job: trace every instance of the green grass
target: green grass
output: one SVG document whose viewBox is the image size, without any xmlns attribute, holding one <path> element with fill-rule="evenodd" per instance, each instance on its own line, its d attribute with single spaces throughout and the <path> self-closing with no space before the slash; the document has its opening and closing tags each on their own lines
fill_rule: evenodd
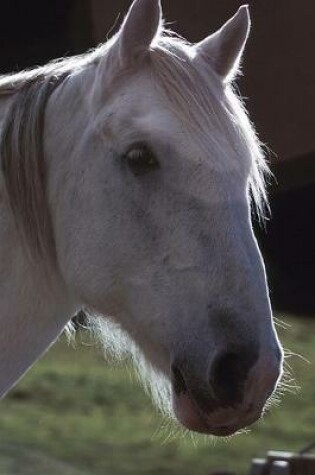
<svg viewBox="0 0 315 475">
<path fill-rule="evenodd" d="M 275 408 L 247 434 L 240 435 L 227 441 L 211 440 L 196 436 L 192 438 L 179 433 L 157 414 L 150 401 L 128 369 L 106 364 L 100 350 L 90 345 L 83 345 L 78 338 L 76 350 L 62 340 L 42 359 L 1 403 L 0 446 L 0 475 L 27 475 L 31 474 L 60 475 L 117 475 L 126 474 L 207 475 L 212 470 L 223 467 L 234 471 L 239 475 L 248 475 L 251 458 L 258 456 L 263 456 L 268 449 L 284 449 L 297 450 L 315 439 L 315 390 L 313 365 L 297 357 L 289 358 L 300 390 L 297 394 L 286 394 L 280 406 Z M 280 329 L 281 339 L 292 352 L 301 354 L 311 362 L 315 362 L 315 320 L 290 317 L 285 320 L 291 325 L 287 330 Z"/>
</svg>

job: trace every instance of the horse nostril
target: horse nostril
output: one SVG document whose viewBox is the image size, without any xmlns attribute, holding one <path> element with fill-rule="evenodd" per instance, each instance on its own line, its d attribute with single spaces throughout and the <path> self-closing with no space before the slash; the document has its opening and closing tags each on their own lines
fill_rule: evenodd
<svg viewBox="0 0 315 475">
<path fill-rule="evenodd" d="M 178 396 L 183 393 L 187 393 L 187 388 L 186 383 L 182 374 L 178 367 L 174 365 L 173 364 L 171 368 L 172 372 L 172 378 L 174 391 L 177 396 Z"/>
<path fill-rule="evenodd" d="M 258 359 L 258 353 L 244 349 L 236 351 L 224 352 L 217 355 L 212 365 L 210 372 L 210 384 L 217 400 L 221 402 L 224 405 L 233 405 L 241 403 L 243 399 L 244 385 L 248 375 L 249 371 Z"/>
</svg>

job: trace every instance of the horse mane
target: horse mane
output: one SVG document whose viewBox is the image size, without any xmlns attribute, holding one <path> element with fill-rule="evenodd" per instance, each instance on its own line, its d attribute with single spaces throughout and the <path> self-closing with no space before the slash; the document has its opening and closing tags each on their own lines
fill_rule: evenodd
<svg viewBox="0 0 315 475">
<path fill-rule="evenodd" d="M 196 67 L 192 45 L 170 31 L 165 30 L 151 54 L 151 62 L 154 69 L 153 78 L 157 78 L 157 82 L 180 119 L 187 121 L 200 141 L 206 153 L 209 153 L 209 144 L 216 157 L 225 157 L 227 167 L 230 162 L 229 153 L 232 149 L 240 162 L 244 161 L 243 154 L 250 155 L 249 160 L 251 164 L 248 186 L 249 199 L 253 210 L 260 221 L 265 218 L 265 214 L 269 209 L 266 182 L 271 173 L 265 158 L 262 145 L 258 138 L 253 125 L 250 121 L 246 110 L 241 98 L 237 93 L 234 84 L 226 84 L 224 88 L 225 94 L 222 93 L 222 86 L 218 87 L 219 81 L 210 64 L 204 61 Z M 226 142 L 222 144 L 222 137 L 216 139 L 216 133 L 209 135 L 209 130 L 221 130 L 226 138 Z"/>
<path fill-rule="evenodd" d="M 0 77 L 0 99 L 12 96 L 12 102 L 5 117 L 1 133 L 0 148 L 1 166 L 5 181 L 8 199 L 19 231 L 32 255 L 50 259 L 55 262 L 56 253 L 51 219 L 46 194 L 46 168 L 43 142 L 45 113 L 48 100 L 57 87 L 70 75 L 83 69 L 94 60 L 93 54 L 86 53 L 82 55 L 53 61 L 43 66 L 13 74 Z"/>
<path fill-rule="evenodd" d="M 115 36 L 109 42 L 83 55 L 53 61 L 43 66 L 13 74 L 0 77 L 0 97 L 14 96 L 5 117 L 1 133 L 0 148 L 1 165 L 4 177 L 8 199 L 18 227 L 32 254 L 45 258 L 50 257 L 54 262 L 56 252 L 49 208 L 46 193 L 46 168 L 43 143 L 45 110 L 48 101 L 52 94 L 70 75 L 78 73 L 91 65 L 97 65 L 101 60 L 107 63 L 111 77 L 115 77 L 115 65 L 118 70 L 115 47 Z M 202 142 L 209 144 L 209 130 L 205 141 L 206 125 L 213 128 L 214 124 L 224 130 L 227 136 L 233 136 L 231 124 L 252 156 L 252 166 L 249 187 L 252 198 L 259 215 L 263 214 L 264 204 L 267 200 L 264 176 L 268 170 L 259 142 L 243 106 L 229 85 L 227 93 L 228 101 L 223 108 L 215 89 L 215 77 L 210 65 L 201 71 L 195 65 L 191 55 L 192 47 L 182 39 L 163 29 L 148 55 L 153 78 L 181 119 L 185 118 L 199 135 Z M 211 145 L 221 156 L 228 149 L 219 142 L 213 133 Z M 229 146 L 235 147 L 231 138 Z"/>
</svg>

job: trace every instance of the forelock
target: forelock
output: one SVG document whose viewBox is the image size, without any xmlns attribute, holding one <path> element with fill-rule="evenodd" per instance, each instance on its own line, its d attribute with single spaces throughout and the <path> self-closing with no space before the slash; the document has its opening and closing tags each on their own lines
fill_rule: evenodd
<svg viewBox="0 0 315 475">
<path fill-rule="evenodd" d="M 211 66 L 204 61 L 196 58 L 193 46 L 170 32 L 164 30 L 149 54 L 153 78 L 178 117 L 187 124 L 188 128 L 195 133 L 206 153 L 209 153 L 209 146 L 213 155 L 223 157 L 232 151 L 239 160 L 243 160 L 242 153 L 250 154 L 251 168 L 248 190 L 253 207 L 260 220 L 264 218 L 265 212 L 269 210 L 266 186 L 266 180 L 271 174 L 264 155 L 263 148 L 257 136 L 253 125 L 250 121 L 242 100 L 237 93 L 233 84 L 223 85 Z"/>
</svg>

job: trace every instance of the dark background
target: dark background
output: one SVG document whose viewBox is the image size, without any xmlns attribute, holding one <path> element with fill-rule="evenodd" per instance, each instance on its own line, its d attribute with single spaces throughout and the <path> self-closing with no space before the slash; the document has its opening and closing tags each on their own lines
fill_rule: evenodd
<svg viewBox="0 0 315 475">
<path fill-rule="evenodd" d="M 244 75 L 238 82 L 242 94 L 261 138 L 272 151 L 269 156 L 276 179 L 270 189 L 272 217 L 265 230 L 257 227 L 257 232 L 267 265 L 273 304 L 277 309 L 298 313 L 315 314 L 315 245 L 314 232 L 315 210 L 315 135 L 314 131 L 315 87 L 315 35 L 314 31 L 315 11 L 313 0 L 276 0 L 249 1 L 253 22 L 253 26 L 243 65 Z M 0 72 L 4 73 L 44 63 L 53 58 L 79 53 L 105 40 L 109 31 L 115 31 L 130 4 L 130 0 L 45 0 L 12 0 L 2 4 L 0 22 Z M 238 0 L 214 1 L 204 0 L 164 0 L 163 4 L 165 17 L 173 29 L 191 41 L 198 41 L 217 28 L 232 15 L 242 2 Z"/>
</svg>

